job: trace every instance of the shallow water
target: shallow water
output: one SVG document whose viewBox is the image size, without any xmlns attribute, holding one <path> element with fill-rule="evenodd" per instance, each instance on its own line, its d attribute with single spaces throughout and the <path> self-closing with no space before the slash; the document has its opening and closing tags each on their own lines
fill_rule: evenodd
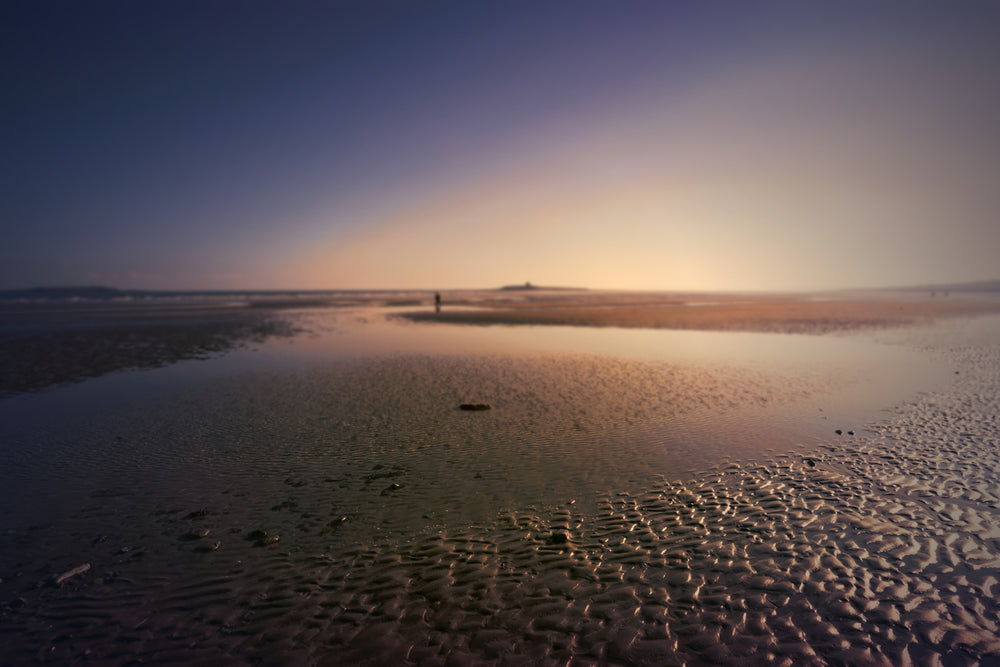
<svg viewBox="0 0 1000 667">
<path fill-rule="evenodd" d="M 826 436 L 841 425 L 845 431 L 871 420 L 882 411 L 920 392 L 935 390 L 951 379 L 952 370 L 947 363 L 872 333 L 819 336 L 757 333 L 544 326 L 482 326 L 416 323 L 391 318 L 395 309 L 339 312 L 305 312 L 301 315 L 314 335 L 272 342 L 255 353 L 258 358 L 249 363 L 244 356 L 233 356 L 232 363 L 259 367 L 274 364 L 280 367 L 313 366 L 335 359 L 390 355 L 475 356 L 585 355 L 704 369 L 734 368 L 740 373 L 784 376 L 792 385 L 809 382 L 810 386 L 783 396 L 779 404 L 751 401 L 739 411 L 714 409 L 710 404 L 696 414 L 670 420 L 670 429 L 657 419 L 620 437 L 655 442 L 657 446 L 686 447 L 690 456 L 721 440 L 751 452 L 766 439 L 768 447 L 781 448 Z M 710 458 L 697 457 L 677 473 L 702 467 Z M 683 433 L 683 441 L 673 433 Z"/>
<path fill-rule="evenodd" d="M 393 309 L 313 309 L 291 314 L 307 332 L 291 339 L 277 339 L 210 360 L 185 361 L 160 369 L 126 372 L 0 402 L 9 467 L 3 487 L 8 498 L 49 492 L 51 499 L 10 518 L 15 525 L 41 522 L 66 497 L 65 484 L 91 489 L 103 476 L 134 484 L 176 468 L 173 476 L 197 476 L 230 475 L 245 461 L 250 475 L 260 468 L 288 466 L 268 440 L 292 440 L 292 447 L 314 448 L 329 440 L 342 457 L 364 459 L 355 446 L 359 437 L 381 458 L 391 459 L 400 441 L 428 442 L 415 457 L 422 476 L 445 486 L 457 471 L 490 479 L 489 466 L 504 470 L 492 480 L 458 484 L 456 496 L 477 495 L 487 486 L 492 502 L 437 508 L 435 497 L 424 498 L 430 514 L 459 511 L 460 519 L 484 518 L 519 501 L 550 503 L 569 498 L 592 498 L 597 493 L 660 475 L 682 477 L 721 461 L 818 443 L 838 430 L 859 430 L 882 410 L 949 380 L 950 367 L 909 347 L 876 342 L 870 335 L 828 336 L 532 326 L 492 327 L 410 323 L 390 318 Z M 492 412 L 472 415 L 456 411 L 459 402 L 492 402 Z M 205 450 L 229 452 L 232 456 L 203 460 Z M 127 441 L 132 468 L 119 468 Z"/>
<path fill-rule="evenodd" d="M 552 326 L 489 326 L 413 323 L 392 316 L 405 307 L 355 310 L 301 311 L 298 322 L 311 332 L 293 339 L 273 340 L 248 352 L 228 356 L 227 366 L 247 369 L 312 367 L 335 360 L 392 355 L 458 356 L 594 355 L 639 361 L 709 367 L 727 366 L 747 370 L 829 380 L 825 390 L 826 409 L 836 411 L 847 421 L 866 421 L 876 410 L 893 405 L 915 392 L 933 390 L 949 378 L 947 365 L 905 345 L 895 344 L 884 335 L 865 333 L 820 336 L 761 333 Z M 809 417 L 797 412 L 795 419 Z"/>
<path fill-rule="evenodd" d="M 983 324 L 980 341 L 948 351 L 953 330 L 834 337 L 531 327 L 467 327 L 386 322 L 379 310 L 302 311 L 309 333 L 209 360 L 120 374 L 0 401 L 6 461 L 0 487 L 6 514 L 0 558 L 1 639 L 15 656 L 65 661 L 89 656 L 116 665 L 141 656 L 162 662 L 189 658 L 236 663 L 272 659 L 325 663 L 524 659 L 553 664 L 570 660 L 651 664 L 723 662 L 872 662 L 941 657 L 966 665 L 995 654 L 987 640 L 999 620 L 991 579 L 1000 543 L 984 526 L 996 525 L 996 395 L 995 321 Z M 55 587 L 51 578 L 83 563 L 92 568 Z M 488 413 L 465 413 L 456 407 L 466 401 L 490 402 Z M 261 547 L 254 530 L 280 538 Z"/>
</svg>

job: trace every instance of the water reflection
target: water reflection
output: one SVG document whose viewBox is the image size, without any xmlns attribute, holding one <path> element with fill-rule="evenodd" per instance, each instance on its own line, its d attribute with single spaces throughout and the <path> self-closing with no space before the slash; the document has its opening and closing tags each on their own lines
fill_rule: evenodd
<svg viewBox="0 0 1000 667">
<path fill-rule="evenodd" d="M 550 355 L 593 354 L 651 362 L 723 365 L 801 374 L 827 374 L 835 381 L 825 399 L 827 410 L 859 423 L 915 393 L 935 389 L 948 379 L 949 367 L 910 346 L 881 342 L 878 334 L 864 333 L 819 336 L 767 333 L 529 325 L 460 325 L 441 323 L 415 323 L 392 316 L 403 309 L 377 309 L 304 311 L 297 314 L 301 325 L 310 332 L 294 339 L 272 341 L 258 350 L 255 361 L 242 354 L 233 360 L 233 364 L 313 364 L 333 359 L 393 354 L 442 355 Z"/>
<path fill-rule="evenodd" d="M 331 488 L 316 501 L 372 513 L 360 525 L 416 525 L 413 514 L 474 520 L 523 502 L 552 503 L 624 487 L 656 475 L 683 477 L 723 460 L 835 440 L 834 430 L 858 429 L 879 416 L 879 411 L 946 382 L 951 370 L 910 346 L 881 343 L 872 335 L 830 336 L 535 326 L 474 326 L 415 323 L 391 319 L 392 309 L 304 310 L 294 315 L 305 331 L 294 338 L 273 340 L 206 361 L 192 360 L 157 369 L 119 373 L 0 402 L 7 460 L 17 463 L 3 474 L 0 498 L 12 502 L 28 493 L 44 500 L 20 517 L 27 525 L 106 488 L 159 489 L 156 503 L 221 504 L 223 490 L 267 499 L 284 492 L 287 477 L 309 478 L 313 488 Z M 365 480 L 397 465 L 406 469 L 409 504 L 388 503 Z M 476 416 L 458 412 L 457 404 L 467 401 L 495 403 L 497 409 Z M 372 495 L 367 511 L 357 504 Z"/>
</svg>

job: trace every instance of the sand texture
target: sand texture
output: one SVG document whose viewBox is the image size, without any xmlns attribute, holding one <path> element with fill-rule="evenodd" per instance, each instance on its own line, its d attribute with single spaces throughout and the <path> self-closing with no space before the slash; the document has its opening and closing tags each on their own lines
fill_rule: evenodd
<svg viewBox="0 0 1000 667">
<path fill-rule="evenodd" d="M 636 422 L 677 418 L 703 410 L 724 412 L 817 390 L 812 380 L 738 370 L 659 365 L 596 357 L 388 357 L 209 382 L 157 407 L 141 404 L 108 420 L 91 419 L 87 436 L 50 436 L 51 456 L 44 461 L 25 453 L 4 493 L 27 497 L 16 485 L 47 470 L 53 489 L 33 488 L 36 506 L 65 505 L 45 522 L 11 524 L 0 552 L 0 643 L 8 663 L 417 664 L 690 664 L 996 664 L 1000 659 L 1000 484 L 1000 429 L 1000 348 L 993 339 L 967 342 L 952 333 L 913 342 L 951 362 L 958 373 L 950 387 L 905 403 L 867 429 L 833 434 L 816 448 L 715 458 L 709 466 L 688 452 L 671 475 L 670 458 L 609 435 Z M 492 410 L 468 414 L 457 407 L 467 400 L 490 402 Z M 718 433 L 720 447 L 739 434 Z"/>
</svg>

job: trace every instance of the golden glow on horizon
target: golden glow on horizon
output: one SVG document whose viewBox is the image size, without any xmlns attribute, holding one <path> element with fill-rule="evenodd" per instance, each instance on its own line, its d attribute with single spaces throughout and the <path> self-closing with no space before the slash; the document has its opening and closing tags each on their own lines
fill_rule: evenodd
<svg viewBox="0 0 1000 667">
<path fill-rule="evenodd" d="M 312 243 L 281 282 L 312 287 L 487 287 L 514 282 L 630 289 L 801 289 L 890 283 L 918 263 L 930 267 L 972 261 L 990 265 L 987 250 L 957 243 L 961 223 L 978 238 L 988 233 L 982 189 L 992 163 L 926 133 L 937 127 L 940 102 L 931 95 L 882 90 L 882 79 L 848 76 L 867 64 L 860 58 L 846 62 L 763 63 L 723 73 L 683 100 L 646 98 L 619 101 L 614 114 L 575 121 L 538 135 L 426 192 L 422 200 L 399 201 L 391 213 L 362 221 L 352 232 Z M 979 160 L 983 182 L 955 182 L 954 170 Z M 935 151 L 932 162 L 924 152 L 929 144 Z"/>
<path fill-rule="evenodd" d="M 21 66 L 11 83 L 14 125 L 5 203 L 9 228 L 0 263 L 0 286 L 102 283 L 136 289 L 463 288 L 523 282 L 632 289 L 793 290 L 977 281 L 997 278 L 1000 151 L 995 137 L 1000 108 L 998 10 L 982 2 L 947 8 L 921 3 L 889 8 L 803 3 L 717 9 L 659 3 L 619 13 L 600 3 L 525 11 L 497 3 L 487 7 L 369 7 L 369 3 L 322 3 L 305 15 L 252 10 L 223 32 L 204 29 L 225 17 L 197 10 L 129 12 L 110 22 L 102 12 L 79 11 L 72 21 L 22 2 L 10 47 Z M 132 70 L 156 73 L 157 90 L 134 86 Z M 52 104 L 88 90 L 88 104 Z"/>
</svg>

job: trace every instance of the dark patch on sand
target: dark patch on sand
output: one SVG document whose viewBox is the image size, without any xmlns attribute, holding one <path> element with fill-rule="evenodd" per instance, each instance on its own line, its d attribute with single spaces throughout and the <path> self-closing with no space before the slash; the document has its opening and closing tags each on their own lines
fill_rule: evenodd
<svg viewBox="0 0 1000 667">
<path fill-rule="evenodd" d="M 287 336 L 295 333 L 295 326 L 275 313 L 220 310 L 203 312 L 90 312 L 81 318 L 79 312 L 67 317 L 45 312 L 33 318 L 23 316 L 8 319 L 0 332 L 0 398 L 8 395 L 39 390 L 55 384 L 80 381 L 120 370 L 162 367 L 182 360 L 207 358 L 247 344 L 262 342 L 271 336 Z"/>
</svg>

